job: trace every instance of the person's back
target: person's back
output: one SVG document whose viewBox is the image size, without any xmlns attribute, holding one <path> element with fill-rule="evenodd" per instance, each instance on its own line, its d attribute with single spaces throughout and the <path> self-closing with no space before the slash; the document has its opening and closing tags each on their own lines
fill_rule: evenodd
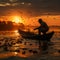
<svg viewBox="0 0 60 60">
<path fill-rule="evenodd" d="M 39 24 L 42 26 L 39 27 L 43 28 L 48 31 L 49 29 L 48 25 L 43 21 Z"/>
<path fill-rule="evenodd" d="M 35 28 L 35 30 L 38 29 L 38 33 L 40 36 L 42 31 L 43 34 L 47 34 L 46 33 L 49 29 L 48 25 L 43 21 L 41 20 L 43 19 L 39 19 L 38 21 L 40 24 L 41 25 L 37 28 Z"/>
</svg>

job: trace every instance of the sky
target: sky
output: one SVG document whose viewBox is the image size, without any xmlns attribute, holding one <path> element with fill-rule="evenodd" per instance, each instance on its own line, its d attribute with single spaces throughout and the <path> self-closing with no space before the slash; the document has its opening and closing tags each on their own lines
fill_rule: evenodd
<svg viewBox="0 0 60 60">
<path fill-rule="evenodd" d="M 60 15 L 60 0 L 0 0 L 0 16 L 7 16 L 16 15 L 20 15 L 26 17 L 30 17 L 28 18 L 33 17 L 37 17 L 43 15 L 54 15 L 52 16 L 58 15 L 56 16 Z M 59 20 L 56 21 L 60 22 Z"/>
<path fill-rule="evenodd" d="M 33 16 L 35 15 L 36 16 L 36 15 L 41 15 L 41 14 L 54 14 L 54 15 L 60 14 L 60 0 L 0 0 L 0 15 L 6 15 L 6 12 L 8 15 L 11 14 L 11 12 L 13 12 L 16 9 L 16 12 L 20 12 L 21 13 L 21 12 L 24 13 L 25 11 L 26 13 L 32 13 Z M 10 11 L 12 11 L 10 12 Z"/>
</svg>

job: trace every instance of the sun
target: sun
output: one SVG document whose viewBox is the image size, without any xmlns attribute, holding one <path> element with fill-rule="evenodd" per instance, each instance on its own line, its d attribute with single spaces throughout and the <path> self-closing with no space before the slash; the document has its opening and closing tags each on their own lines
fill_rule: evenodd
<svg viewBox="0 0 60 60">
<path fill-rule="evenodd" d="M 22 18 L 18 16 L 14 16 L 13 18 L 13 22 L 18 23 L 23 23 L 23 22 Z"/>
</svg>

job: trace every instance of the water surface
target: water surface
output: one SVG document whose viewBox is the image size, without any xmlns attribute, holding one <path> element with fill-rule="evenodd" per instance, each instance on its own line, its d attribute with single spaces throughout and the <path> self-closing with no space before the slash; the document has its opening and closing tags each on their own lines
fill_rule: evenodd
<svg viewBox="0 0 60 60">
<path fill-rule="evenodd" d="M 35 57 L 33 56 L 38 57 L 36 55 L 42 56 L 42 54 L 43 56 L 45 52 L 46 55 L 45 56 L 49 55 L 50 56 L 60 56 L 60 32 L 55 32 L 52 38 L 51 39 L 51 43 L 50 41 L 48 47 L 46 51 L 41 51 L 43 50 L 39 49 L 39 41 L 35 40 L 30 40 L 22 38 L 18 32 L 16 31 L 0 31 L 0 58 L 5 58 L 13 56 L 24 57 L 28 57 L 26 58 L 31 57 Z M 47 54 L 47 52 L 48 52 L 48 53 Z M 3 56 L 2 57 L 2 55 L 3 55 Z"/>
</svg>

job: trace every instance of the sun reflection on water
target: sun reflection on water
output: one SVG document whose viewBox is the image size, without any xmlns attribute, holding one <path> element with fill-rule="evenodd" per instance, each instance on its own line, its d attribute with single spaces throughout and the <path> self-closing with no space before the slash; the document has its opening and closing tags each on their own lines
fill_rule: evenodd
<svg viewBox="0 0 60 60">
<path fill-rule="evenodd" d="M 18 30 L 16 30 L 14 31 L 16 35 L 19 35 Z"/>
</svg>

